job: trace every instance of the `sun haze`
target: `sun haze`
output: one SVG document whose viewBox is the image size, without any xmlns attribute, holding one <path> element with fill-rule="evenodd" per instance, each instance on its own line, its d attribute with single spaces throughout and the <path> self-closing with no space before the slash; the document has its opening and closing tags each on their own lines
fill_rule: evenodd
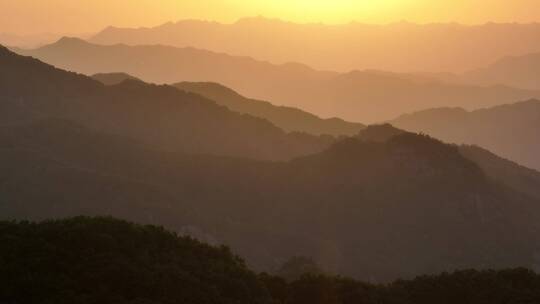
<svg viewBox="0 0 540 304">
<path fill-rule="evenodd" d="M 443 1 L 423 0 L 334 0 L 330 1 L 314 0 L 203 0 L 196 1 L 176 0 L 75 0 L 2 0 L 0 4 L 0 25 L 1 31 L 21 34 L 49 32 L 95 32 L 108 25 L 131 27 L 144 26 L 154 26 L 164 22 L 185 19 L 202 19 L 229 23 L 243 17 L 259 15 L 296 22 L 321 22 L 331 24 L 347 23 L 353 21 L 369 23 L 389 23 L 404 20 L 420 23 L 443 22 L 456 22 L 468 24 L 491 22 L 534 22 L 540 20 L 540 8 L 535 0 L 478 0 L 474 1 L 466 0 Z"/>
</svg>

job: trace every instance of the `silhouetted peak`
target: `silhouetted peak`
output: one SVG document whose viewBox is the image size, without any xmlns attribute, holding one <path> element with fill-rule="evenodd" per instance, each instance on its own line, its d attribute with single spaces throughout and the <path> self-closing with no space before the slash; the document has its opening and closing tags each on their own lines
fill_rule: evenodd
<svg viewBox="0 0 540 304">
<path fill-rule="evenodd" d="M 112 86 L 119 87 L 125 89 L 138 89 L 143 88 L 150 85 L 136 78 L 127 78 Z"/>
<path fill-rule="evenodd" d="M 49 46 L 73 47 L 82 46 L 86 46 L 91 44 L 81 38 L 71 37 L 62 37 L 56 42 Z"/>
<path fill-rule="evenodd" d="M 106 85 L 116 85 L 121 83 L 125 81 L 126 80 L 131 80 L 143 82 L 143 81 L 137 78 L 126 73 L 120 72 L 116 73 L 99 73 L 92 76 L 91 76 L 93 79 L 98 81 Z"/>
<path fill-rule="evenodd" d="M 233 97 L 241 97 L 237 92 L 230 88 L 218 83 L 212 82 L 186 82 L 188 81 L 175 84 L 174 85 L 176 88 L 190 92 L 195 92 L 195 93 L 203 91 L 215 95 Z"/>
<path fill-rule="evenodd" d="M 389 140 L 395 136 L 405 133 L 405 131 L 396 128 L 390 124 L 383 124 L 379 125 L 371 125 L 367 127 L 358 134 L 356 137 L 364 141 L 385 142 Z"/>
</svg>

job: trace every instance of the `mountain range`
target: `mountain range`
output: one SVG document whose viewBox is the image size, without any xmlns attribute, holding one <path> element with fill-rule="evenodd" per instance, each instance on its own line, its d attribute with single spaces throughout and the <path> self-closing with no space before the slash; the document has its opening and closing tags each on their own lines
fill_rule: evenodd
<svg viewBox="0 0 540 304">
<path fill-rule="evenodd" d="M 423 132 L 447 142 L 462 144 L 474 144 L 487 149 L 501 156 L 512 160 L 528 167 L 540 170 L 540 141 L 537 134 L 540 127 L 540 100 L 530 100 L 511 104 L 471 111 L 467 111 L 461 108 L 437 108 L 404 115 L 390 122 L 400 128 L 414 132 Z"/>
<path fill-rule="evenodd" d="M 99 130 L 129 137 L 154 146 L 163 150 L 248 157 L 262 159 L 286 159 L 312 152 L 321 151 L 334 139 L 329 136 L 315 136 L 303 133 L 287 133 L 263 119 L 237 113 L 199 95 L 182 91 L 172 87 L 147 84 L 136 80 L 129 80 L 113 86 L 107 86 L 86 76 L 62 71 L 31 58 L 19 56 L 4 48 L 0 48 L 0 63 L 2 67 L 0 74 L 0 97 L 2 109 L 0 113 L 2 124 L 12 124 L 22 121 L 50 118 L 70 119 Z"/>
<path fill-rule="evenodd" d="M 529 179 L 525 186 L 519 179 L 539 173 L 512 164 L 482 150 L 469 157 L 456 146 L 448 145 L 429 137 L 401 131 L 390 126 L 374 126 L 363 129 L 357 136 L 340 140 L 304 134 L 299 138 L 281 130 L 265 120 L 234 112 L 203 97 L 171 87 L 146 84 L 136 80 L 128 80 L 109 87 L 88 77 L 56 69 L 35 59 L 19 56 L 3 48 L 0 52 L 0 103 L 2 107 L 0 174 L 0 213 L 3 219 L 31 219 L 60 218 L 78 215 L 110 215 L 143 223 L 159 224 L 179 232 L 188 233 L 208 242 L 228 244 L 257 270 L 273 271 L 291 256 L 312 256 L 326 271 L 379 281 L 464 268 L 538 267 L 540 209 L 537 196 L 538 179 Z M 292 150 L 287 140 L 304 149 Z M 250 141 L 257 150 L 251 149 L 243 140 Z M 505 167 L 515 170 L 509 174 Z"/>
<path fill-rule="evenodd" d="M 255 56 L 259 59 L 277 63 L 302 62 L 319 69 L 345 72 L 351 69 L 379 69 L 403 72 L 421 71 L 426 72 L 463 72 L 485 66 L 503 57 L 522 55 L 540 50 L 540 43 L 537 38 L 540 34 L 540 25 L 536 23 L 528 24 L 504 24 L 490 23 L 479 25 L 464 25 L 449 23 L 418 24 L 403 22 L 382 25 L 364 24 L 355 22 L 341 25 L 307 24 L 299 24 L 260 17 L 242 19 L 232 24 L 225 24 L 196 20 L 183 20 L 149 28 L 126 28 L 108 27 L 91 38 L 91 42 L 102 44 L 124 43 L 130 45 L 145 45 L 158 44 L 182 47 L 193 47 L 242 56 Z"/>
<path fill-rule="evenodd" d="M 216 82 L 233 89 L 243 95 L 254 99 L 270 101 L 274 104 L 295 107 L 322 117 L 337 117 L 353 122 L 369 123 L 386 121 L 405 113 L 445 106 L 462 107 L 470 110 L 532 98 L 540 96 L 540 92 L 500 86 L 487 87 L 444 83 L 431 77 L 366 70 L 343 73 L 315 70 L 302 64 L 290 63 L 282 65 L 276 65 L 244 57 L 238 57 L 191 48 L 177 48 L 157 45 L 141 46 L 113 45 L 107 46 L 92 44 L 82 40 L 73 38 L 63 38 L 56 43 L 33 50 L 17 50 L 20 54 L 32 56 L 60 68 L 85 74 L 125 72 L 144 81 L 156 83 L 201 82 Z"/>
<path fill-rule="evenodd" d="M 314 115 L 296 108 L 280 106 L 276 106 L 268 102 L 246 98 L 233 90 L 217 83 L 199 82 L 183 82 L 172 85 L 183 91 L 191 92 L 205 97 L 236 112 L 266 119 L 278 127 L 288 132 L 303 132 L 311 134 L 320 135 L 326 134 L 335 136 L 352 135 L 356 134 L 366 126 L 358 123 L 350 123 L 337 118 L 331 119 L 322 119 Z M 127 80 L 139 80 L 136 78 L 124 73 L 114 73 L 106 74 L 100 73 L 91 77 L 107 85 L 115 85 Z"/>
</svg>

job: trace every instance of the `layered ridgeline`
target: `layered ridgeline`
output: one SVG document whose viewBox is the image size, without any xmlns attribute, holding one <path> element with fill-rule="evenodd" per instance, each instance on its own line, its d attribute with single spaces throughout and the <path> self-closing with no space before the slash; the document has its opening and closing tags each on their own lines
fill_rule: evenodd
<svg viewBox="0 0 540 304">
<path fill-rule="evenodd" d="M 4 48 L 0 48 L 0 105 L 1 109 L 0 116 L 3 125 L 51 117 L 69 119 L 100 130 L 132 138 L 164 150 L 239 156 L 264 159 L 285 159 L 321 150 L 334 140 L 330 137 L 320 137 L 299 133 L 287 133 L 276 127 L 266 120 L 233 112 L 199 95 L 178 90 L 172 87 L 151 85 L 136 80 L 126 81 L 114 86 L 107 86 L 88 77 L 59 70 L 34 59 L 17 55 Z"/>
<path fill-rule="evenodd" d="M 188 233 L 209 242 L 228 244 L 257 270 L 275 271 L 287 258 L 298 255 L 312 257 L 327 271 L 367 279 L 384 280 L 465 268 L 537 267 L 538 240 L 539 208 L 538 200 L 504 183 L 504 178 L 496 182 L 474 163 L 464 158 L 457 149 L 427 137 L 401 132 L 393 135 L 380 128 L 369 128 L 360 135 L 361 139 L 350 139 L 339 142 L 324 152 L 286 162 L 265 162 L 213 156 L 198 156 L 154 151 L 151 146 L 144 146 L 116 136 L 90 130 L 67 121 L 48 120 L 28 125 L 1 128 L 0 187 L 0 213 L 4 219 L 41 219 L 82 215 L 111 215 L 144 223 L 160 224 L 176 231 Z"/>
<path fill-rule="evenodd" d="M 461 80 L 473 83 L 485 85 L 503 84 L 515 87 L 536 90 L 540 90 L 540 53 L 531 53 L 526 55 L 516 56 L 507 56 L 483 68 L 473 70 L 462 75 Z"/>
<path fill-rule="evenodd" d="M 226 106 L 233 111 L 248 114 L 257 117 L 265 118 L 277 126 L 287 131 L 295 131 L 306 132 L 312 134 L 328 134 L 336 136 L 345 135 L 355 135 L 366 126 L 361 124 L 348 122 L 338 118 L 326 119 L 322 119 L 314 115 L 296 108 L 281 106 L 276 106 L 268 102 L 246 98 L 231 89 L 216 83 L 192 82 L 183 82 L 174 84 L 176 88 L 201 95 L 217 102 L 218 104 Z"/>
<path fill-rule="evenodd" d="M 125 43 L 130 45 L 159 44 L 181 47 L 189 46 L 237 55 L 246 55 L 278 63 L 295 61 L 304 62 L 319 69 L 341 70 L 373 68 L 397 71 L 444 71 L 459 72 L 484 66 L 504 56 L 524 54 L 540 50 L 540 43 L 537 39 L 540 33 L 540 24 L 498 24 L 492 23 L 471 26 L 452 23 L 416 24 L 404 22 L 385 25 L 373 25 L 354 22 L 342 25 L 300 24 L 262 18 L 246 18 L 232 24 L 224 24 L 193 20 L 185 20 L 149 28 L 121 28 L 109 27 L 91 38 L 92 42 L 103 44 Z"/>
<path fill-rule="evenodd" d="M 430 138 L 383 127 L 367 128 L 355 139 L 347 139 L 332 145 L 318 137 L 303 135 L 300 139 L 316 141 L 320 154 L 314 149 L 295 150 L 294 153 L 314 154 L 282 162 L 260 161 L 226 157 L 230 155 L 268 157 L 254 152 L 282 151 L 298 140 L 263 120 L 235 113 L 195 94 L 189 94 L 172 87 L 154 86 L 133 80 L 109 87 L 84 76 L 61 71 L 37 61 L 2 50 L 0 77 L 2 111 L 0 173 L 1 217 L 7 219 L 40 219 L 82 215 L 111 215 L 144 223 L 160 224 L 176 231 L 186 232 L 208 241 L 228 244 L 258 270 L 273 270 L 292 256 L 311 256 L 328 271 L 369 279 L 384 280 L 455 269 L 521 266 L 537 267 L 539 204 L 528 192 L 499 177 L 497 170 L 484 171 L 476 163 L 464 158 L 458 149 Z M 185 152 L 215 155 L 192 155 Z"/>
<path fill-rule="evenodd" d="M 460 108 L 445 108 L 433 109 L 405 115 L 390 122 L 394 125 L 403 129 L 415 132 L 422 132 L 448 142 L 478 145 L 506 158 L 528 167 L 540 170 L 540 139 L 537 134 L 540 127 L 540 100 L 530 100 L 522 102 L 478 110 L 470 112 Z"/>
<path fill-rule="evenodd" d="M 56 43 L 32 50 L 24 51 L 18 50 L 20 54 L 30 55 L 60 68 L 87 74 L 125 72 L 144 81 L 156 83 L 177 83 L 182 81 L 201 82 L 217 82 L 233 89 L 245 96 L 261 100 L 268 100 L 276 104 L 296 107 L 322 117 L 338 117 L 355 122 L 377 122 L 389 120 L 401 114 L 436 107 L 450 106 L 471 109 L 507 103 L 540 96 L 540 92 L 499 86 L 486 87 L 444 83 L 437 81 L 432 77 L 382 72 L 369 70 L 344 73 L 318 71 L 301 64 L 291 63 L 280 65 L 259 61 L 246 57 L 238 57 L 191 48 L 177 48 L 157 45 L 149 46 L 134 46 L 118 45 L 104 46 L 92 44 L 79 39 L 63 38 Z"/>
<path fill-rule="evenodd" d="M 322 119 L 314 115 L 295 108 L 280 106 L 276 106 L 268 102 L 251 99 L 242 96 L 233 90 L 217 83 L 197 82 L 183 82 L 173 85 L 178 89 L 198 94 L 212 100 L 221 105 L 225 106 L 233 111 L 266 119 L 278 127 L 289 132 L 304 132 L 317 135 L 326 134 L 335 136 L 354 135 L 364 128 L 363 124 L 347 122 L 337 118 L 329 119 Z M 100 73 L 91 77 L 107 85 L 115 85 L 129 79 L 138 79 L 125 73 L 114 73 L 106 74 Z"/>
<path fill-rule="evenodd" d="M 8 303 L 154 303 L 158 304 L 171 303 L 200 304 L 211 303 L 279 303 L 302 304 L 323 303 L 407 304 L 430 303 L 452 304 L 459 303 L 481 303 L 502 304 L 535 303 L 540 300 L 540 276 L 526 269 L 513 269 L 498 271 L 462 271 L 433 276 L 422 276 L 409 281 L 402 280 L 386 285 L 381 285 L 326 275 L 305 275 L 289 282 L 280 277 L 263 274 L 257 276 L 246 267 L 241 259 L 235 256 L 225 247 L 212 247 L 185 237 L 180 237 L 159 227 L 138 225 L 109 218 L 78 217 L 69 219 L 37 223 L 25 222 L 0 222 L 0 260 L 0 269 L 4 275 L 0 279 L 0 301 Z"/>
</svg>

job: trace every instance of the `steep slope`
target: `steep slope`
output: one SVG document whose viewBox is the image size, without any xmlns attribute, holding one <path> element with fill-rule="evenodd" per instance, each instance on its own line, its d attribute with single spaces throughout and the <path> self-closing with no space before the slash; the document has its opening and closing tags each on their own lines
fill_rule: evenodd
<svg viewBox="0 0 540 304">
<path fill-rule="evenodd" d="M 185 237 L 180 237 L 159 227 L 138 225 L 108 218 L 77 218 L 36 223 L 20 222 L 0 222 L 0 257 L 1 261 L 0 270 L 4 275 L 0 279 L 0 301 L 8 303 L 112 303 L 185 303 L 192 304 L 215 303 L 269 303 L 269 295 L 255 275 L 247 269 L 242 260 L 232 254 L 226 247 L 216 248 Z"/>
<path fill-rule="evenodd" d="M 524 54 L 540 50 L 540 43 L 537 38 L 540 34 L 540 24 L 501 24 L 491 23 L 479 25 L 463 25 L 451 23 L 416 24 L 405 22 L 382 25 L 367 24 L 354 22 L 341 25 L 307 24 L 297 24 L 284 21 L 261 18 L 246 18 L 232 24 L 224 24 L 194 20 L 183 20 L 149 28 L 122 28 L 108 27 L 90 39 L 95 43 L 106 44 L 125 43 L 130 45 L 159 44 L 181 47 L 189 46 L 237 55 L 245 55 L 277 63 L 292 62 L 304 62 L 319 69 L 325 69 L 342 71 L 371 68 L 405 72 L 412 71 L 426 71 L 437 72 L 442 71 L 461 72 L 487 65 L 504 56 Z"/>
<path fill-rule="evenodd" d="M 233 155 L 266 159 L 285 159 L 322 150 L 334 139 L 327 137 L 319 137 L 298 133 L 288 134 L 265 120 L 233 112 L 222 106 L 218 106 L 214 102 L 195 94 L 183 92 L 172 87 L 151 85 L 134 80 L 126 81 L 114 86 L 106 86 L 88 77 L 56 69 L 37 60 L 17 55 L 1 47 L 0 52 L 0 104 L 7 110 L 0 113 L 3 122 L 16 123 L 15 114 L 25 119 L 53 117 L 69 119 L 100 130 L 130 137 L 164 150 L 225 155 Z"/>
<path fill-rule="evenodd" d="M 424 132 L 430 135 L 448 142 L 477 145 L 527 167 L 540 170 L 540 141 L 537 135 L 537 131 L 540 126 L 540 101 L 536 100 L 526 101 L 469 112 L 462 109 L 434 109 L 401 116 L 390 123 L 400 128 L 414 132 Z"/>
<path fill-rule="evenodd" d="M 469 267 L 492 268 L 520 266 L 535 267 L 538 239 L 539 205 L 537 201 L 487 177 L 479 167 L 462 156 L 457 149 L 426 137 L 406 133 L 388 137 L 387 141 L 365 141 L 350 139 L 340 142 L 324 152 L 287 162 L 265 162 L 210 156 L 194 156 L 153 151 L 146 146 L 65 122 L 50 120 L 31 125 L 1 128 L 0 140 L 3 144 L 0 177 L 1 215 L 6 219 L 65 217 L 81 214 L 114 216 L 146 223 L 162 224 L 177 231 L 186 231 L 205 240 L 228 244 L 258 270 L 274 270 L 286 259 L 298 255 L 314 257 L 327 271 L 369 279 L 384 280 Z"/>
<path fill-rule="evenodd" d="M 517 56 L 505 57 L 486 67 L 470 71 L 466 73 L 462 76 L 463 80 L 472 83 L 485 85 L 502 84 L 515 87 L 536 90 L 540 90 L 540 53 L 532 53 L 527 55 Z"/>
<path fill-rule="evenodd" d="M 261 100 L 268 100 L 277 105 L 284 105 L 301 109 L 322 117 L 337 117 L 351 121 L 357 121 L 369 123 L 389 120 L 404 113 L 445 106 L 462 107 L 471 110 L 540 96 L 540 91 L 520 90 L 502 86 L 484 87 L 441 83 L 424 77 L 374 71 L 355 71 L 342 74 L 334 72 L 318 71 L 301 64 L 291 63 L 280 65 L 275 65 L 245 57 L 237 57 L 190 48 L 177 48 L 157 45 L 147 46 L 134 46 L 118 45 L 104 46 L 91 44 L 82 40 L 71 38 L 63 38 L 56 43 L 38 49 L 21 52 L 61 68 L 89 75 L 98 73 L 125 72 L 144 81 L 155 83 L 175 83 L 183 81 L 200 82 L 216 82 L 231 88 L 245 96 Z"/>
<path fill-rule="evenodd" d="M 327 134 L 337 136 L 356 134 L 365 127 L 363 124 L 347 122 L 337 118 L 329 119 L 323 119 L 311 114 L 295 108 L 280 106 L 275 106 L 268 102 L 251 99 L 242 96 L 233 90 L 216 83 L 204 83 L 182 82 L 174 85 L 176 88 L 201 95 L 218 103 L 227 107 L 233 111 L 247 114 L 266 119 L 286 131 L 291 131 L 304 132 L 312 134 Z"/>
<path fill-rule="evenodd" d="M 484 172 L 495 180 L 511 187 L 517 191 L 519 191 L 533 197 L 540 199 L 540 188 L 537 186 L 540 185 L 540 172 L 536 170 L 530 169 L 519 165 L 514 162 L 507 160 L 496 155 L 491 152 L 477 146 L 463 145 L 459 147 L 461 155 L 471 160 L 480 166 L 484 171 Z"/>
</svg>

